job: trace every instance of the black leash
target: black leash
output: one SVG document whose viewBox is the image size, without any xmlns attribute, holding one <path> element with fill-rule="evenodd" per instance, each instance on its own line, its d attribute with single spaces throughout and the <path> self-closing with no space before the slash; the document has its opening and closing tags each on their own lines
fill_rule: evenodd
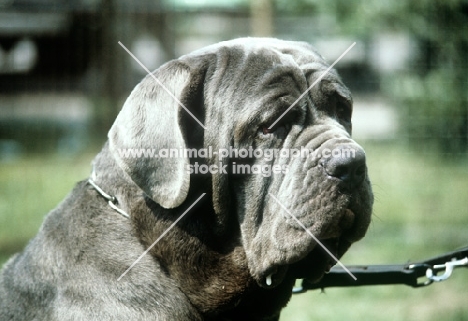
<svg viewBox="0 0 468 321">
<path fill-rule="evenodd" d="M 389 265 L 347 266 L 347 268 L 358 280 L 352 279 L 346 270 L 340 267 L 335 267 L 318 282 L 313 283 L 304 278 L 301 286 L 293 289 L 293 293 L 302 293 L 309 290 L 320 289 L 331 287 L 349 287 L 354 286 L 404 284 L 415 288 L 429 285 L 435 282 L 444 281 L 450 277 L 454 268 L 461 267 L 468 267 L 468 247 L 440 255 L 421 262 L 396 265 Z M 439 276 L 440 271 L 444 273 Z M 426 279 L 421 280 L 422 276 Z"/>
</svg>

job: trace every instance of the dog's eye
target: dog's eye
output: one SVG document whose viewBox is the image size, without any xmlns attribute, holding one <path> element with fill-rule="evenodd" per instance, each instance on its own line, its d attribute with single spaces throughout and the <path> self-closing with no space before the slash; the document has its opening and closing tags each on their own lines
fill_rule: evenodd
<svg viewBox="0 0 468 321">
<path fill-rule="evenodd" d="M 272 129 L 267 128 L 269 127 L 263 126 L 261 130 L 263 135 L 266 135 L 274 132 L 274 131 L 273 127 Z"/>
<path fill-rule="evenodd" d="M 268 128 L 269 126 L 264 125 L 266 126 L 261 126 L 259 129 L 259 134 L 263 136 L 267 136 L 274 133 L 278 128 L 276 126 L 270 129 Z"/>
<path fill-rule="evenodd" d="M 260 136 L 267 137 L 271 136 L 273 134 L 276 136 L 281 138 L 287 134 L 291 128 L 291 125 L 283 124 L 278 124 L 280 125 L 276 125 L 270 129 L 268 127 L 270 126 L 265 125 L 261 126 L 258 131 L 260 135 Z"/>
</svg>

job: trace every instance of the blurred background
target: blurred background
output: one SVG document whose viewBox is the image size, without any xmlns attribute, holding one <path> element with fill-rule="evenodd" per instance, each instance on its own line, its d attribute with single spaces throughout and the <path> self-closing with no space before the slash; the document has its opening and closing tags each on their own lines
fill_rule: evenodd
<svg viewBox="0 0 468 321">
<path fill-rule="evenodd" d="M 389 264 L 420 260 L 468 245 L 468 0 L 406 0 L 396 1 L 370 0 L 296 0 L 166 0 L 0 0 L 0 265 L 22 248 L 37 231 L 45 215 L 61 201 L 76 182 L 86 178 L 90 172 L 90 162 L 105 141 L 107 132 L 130 91 L 146 73 L 119 45 L 119 40 L 152 71 L 168 60 L 209 44 L 242 36 L 267 36 L 311 42 L 331 64 L 355 41 L 356 45 L 335 67 L 354 94 L 353 136 L 366 149 L 370 174 L 376 199 L 372 225 L 365 239 L 353 247 L 343 259 L 344 264 Z M 327 289 L 294 296 L 280 320 L 468 320 L 468 269 L 458 269 L 450 280 L 426 288 L 414 289 L 403 286 L 385 286 Z"/>
</svg>

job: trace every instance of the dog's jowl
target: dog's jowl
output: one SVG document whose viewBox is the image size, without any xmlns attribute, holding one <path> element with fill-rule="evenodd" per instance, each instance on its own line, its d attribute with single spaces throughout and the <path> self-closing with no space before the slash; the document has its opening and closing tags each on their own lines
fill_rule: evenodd
<svg viewBox="0 0 468 321">
<path fill-rule="evenodd" d="M 90 178 L 78 183 L 64 201 L 47 216 L 38 234 L 25 249 L 7 262 L 0 275 L 0 320 L 278 320 L 281 309 L 288 303 L 295 280 L 302 277 L 317 282 L 353 244 L 364 236 L 370 222 L 373 198 L 367 173 L 365 152 L 351 137 L 352 96 L 334 70 L 323 75 L 329 66 L 309 44 L 272 39 L 244 38 L 213 45 L 166 63 L 138 84 L 128 98 L 108 134 L 108 141 L 94 160 Z"/>
</svg>

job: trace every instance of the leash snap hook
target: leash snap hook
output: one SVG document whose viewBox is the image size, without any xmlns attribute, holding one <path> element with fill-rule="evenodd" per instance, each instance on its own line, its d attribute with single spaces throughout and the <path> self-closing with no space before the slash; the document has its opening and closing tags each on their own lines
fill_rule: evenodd
<svg viewBox="0 0 468 321">
<path fill-rule="evenodd" d="M 453 270 L 455 267 L 464 266 L 468 266 L 468 257 L 464 257 L 466 258 L 458 260 L 453 260 L 440 265 L 435 265 L 431 268 L 426 269 L 426 277 L 430 280 L 436 282 L 440 282 L 448 279 L 452 274 Z M 435 275 L 433 270 L 442 269 L 445 268 L 445 271 L 443 275 L 439 276 Z"/>
</svg>

